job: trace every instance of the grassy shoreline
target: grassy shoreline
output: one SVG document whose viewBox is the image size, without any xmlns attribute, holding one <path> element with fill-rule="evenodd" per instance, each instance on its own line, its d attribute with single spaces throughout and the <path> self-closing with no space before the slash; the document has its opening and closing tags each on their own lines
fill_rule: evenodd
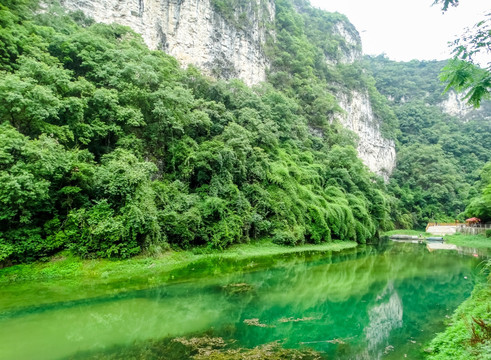
<svg viewBox="0 0 491 360">
<path fill-rule="evenodd" d="M 140 257 L 124 260 L 109 260 L 105 259 L 85 260 L 65 254 L 59 254 L 48 262 L 17 265 L 0 270 L 0 311 L 14 311 L 20 307 L 37 306 L 54 302 L 76 301 L 101 296 L 110 296 L 125 292 L 143 289 L 210 276 L 216 276 L 237 271 L 253 271 L 261 267 L 268 267 L 283 262 L 287 254 L 316 252 L 320 253 L 336 252 L 356 248 L 357 242 L 336 242 L 317 245 L 305 245 L 294 247 L 279 246 L 269 241 L 262 241 L 254 243 L 233 246 L 223 251 L 213 251 L 199 254 L 200 248 L 193 251 L 170 251 L 154 257 Z"/>
<path fill-rule="evenodd" d="M 437 334 L 425 350 L 428 355 L 426 360 L 443 360 L 452 359 L 456 360 L 485 359 L 489 359 L 491 352 L 491 326 L 488 321 L 491 317 L 491 287 L 489 282 L 475 288 L 470 298 L 460 305 L 449 320 L 449 325 L 444 332 Z"/>
<path fill-rule="evenodd" d="M 447 235 L 443 236 L 446 243 L 453 244 L 459 246 L 480 249 L 491 249 L 491 238 L 486 238 L 486 236 L 482 234 L 474 235 L 468 235 L 457 233 L 453 235 Z M 432 234 L 424 232 L 424 230 L 394 230 L 383 233 L 388 236 L 397 234 L 401 235 L 428 236 L 432 236 Z"/>
<path fill-rule="evenodd" d="M 215 250 L 201 251 L 197 249 L 190 251 L 169 251 L 157 256 L 146 257 L 142 256 L 123 260 L 111 260 L 105 259 L 83 260 L 65 253 L 53 257 L 50 261 L 16 265 L 0 270 L 0 284 L 22 281 L 32 281 L 74 278 L 86 278 L 93 279 L 120 276 L 136 276 L 146 273 L 151 268 L 153 273 L 170 271 L 184 267 L 196 261 L 215 258 L 240 260 L 249 258 L 315 251 L 320 252 L 332 251 L 337 252 L 356 247 L 358 243 L 338 241 L 316 245 L 309 244 L 292 247 L 280 246 L 268 241 L 262 241 L 253 243 L 236 245 L 224 250 Z"/>
<path fill-rule="evenodd" d="M 486 238 L 485 235 L 468 235 L 462 234 L 456 233 L 458 234 L 445 236 L 445 241 L 449 243 L 454 244 L 458 246 L 462 246 L 466 247 L 484 249 L 491 249 L 491 238 Z"/>
</svg>

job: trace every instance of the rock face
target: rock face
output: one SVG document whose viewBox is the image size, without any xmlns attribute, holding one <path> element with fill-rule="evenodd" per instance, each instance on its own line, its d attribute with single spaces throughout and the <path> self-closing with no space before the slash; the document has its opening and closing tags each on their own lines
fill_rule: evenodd
<svg viewBox="0 0 491 360">
<path fill-rule="evenodd" d="M 341 48 L 339 50 L 338 58 L 333 58 L 329 56 L 326 56 L 326 62 L 333 65 L 337 63 L 352 63 L 362 58 L 362 54 L 361 39 L 357 31 L 352 24 L 339 21 L 332 30 L 334 36 L 338 36 L 343 40 L 340 44 Z"/>
<path fill-rule="evenodd" d="M 491 101 L 482 101 L 480 107 L 476 109 L 466 103 L 463 99 L 464 95 L 462 94 L 458 94 L 452 90 L 448 92 L 448 97 L 437 105 L 442 109 L 442 111 L 450 115 L 454 116 L 458 118 L 465 123 L 472 120 L 476 120 L 487 121 L 491 120 Z"/>
<path fill-rule="evenodd" d="M 117 23 L 128 26 L 141 35 L 149 48 L 162 50 L 178 59 L 184 67 L 192 63 L 208 75 L 221 79 L 239 78 L 249 85 L 256 84 L 265 80 L 269 62 L 263 51 L 263 46 L 269 33 L 267 23 L 274 23 L 275 9 L 274 0 L 256 0 L 244 1 L 240 7 L 229 11 L 226 17 L 213 7 L 212 0 L 62 0 L 62 5 L 69 10 L 80 10 L 97 22 L 108 23 Z"/>
<path fill-rule="evenodd" d="M 358 150 L 358 155 L 371 171 L 383 177 L 387 181 L 396 164 L 396 157 L 395 144 L 393 140 L 384 139 L 380 131 L 380 122 L 375 118 L 370 101 L 368 92 L 352 91 L 348 94 L 344 93 L 339 93 L 337 97 L 339 104 L 346 113 L 337 118 L 344 127 L 356 133 L 359 138 L 357 150 Z"/>
<path fill-rule="evenodd" d="M 371 171 L 382 176 L 386 182 L 396 166 L 396 157 L 395 144 L 393 140 L 389 140 L 383 137 L 380 130 L 380 122 L 375 116 L 370 101 L 369 93 L 365 90 L 352 90 L 348 92 L 340 90 L 336 95 L 339 104 L 345 113 L 336 117 L 344 127 L 356 133 L 359 137 L 357 150 L 359 158 L 365 163 Z M 342 63 L 352 63 L 361 59 L 362 55 L 361 39 L 357 31 L 351 24 L 340 21 L 336 26 L 334 30 L 336 34 L 343 37 L 345 44 L 337 61 L 327 60 L 329 64 Z"/>
<path fill-rule="evenodd" d="M 453 91 L 449 91 L 448 98 L 439 104 L 440 108 L 446 113 L 450 115 L 459 117 L 464 118 L 474 109 L 465 103 L 461 98 L 462 96 Z"/>
</svg>

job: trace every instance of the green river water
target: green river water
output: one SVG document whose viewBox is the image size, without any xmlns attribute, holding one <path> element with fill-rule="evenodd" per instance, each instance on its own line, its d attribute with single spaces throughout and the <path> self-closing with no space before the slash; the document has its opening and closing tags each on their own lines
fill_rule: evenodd
<svg viewBox="0 0 491 360">
<path fill-rule="evenodd" d="M 56 281 L 35 287 L 30 294 L 29 284 L 19 283 L 0 290 L 0 360 L 14 360 L 135 358 L 135 349 L 143 349 L 150 341 L 206 335 L 232 341 L 235 347 L 253 348 L 259 345 L 278 341 L 282 347 L 298 349 L 309 347 L 332 359 L 421 359 L 424 344 L 444 327 L 444 321 L 470 294 L 476 282 L 483 280 L 479 264 L 481 259 L 451 251 L 428 252 L 423 245 L 394 243 L 379 249 L 365 247 L 338 253 L 305 253 L 245 260 L 217 259 L 197 262 L 172 274 L 176 281 L 125 291 L 121 284 L 108 284 L 115 292 L 107 291 L 108 295 L 91 296 L 90 288 L 80 289 L 85 298 L 74 300 L 64 300 L 58 296 L 50 300 L 50 286 L 59 286 Z M 163 359 L 186 358 L 167 349 L 161 355 Z M 42 305 L 32 305 L 38 296 Z"/>
</svg>

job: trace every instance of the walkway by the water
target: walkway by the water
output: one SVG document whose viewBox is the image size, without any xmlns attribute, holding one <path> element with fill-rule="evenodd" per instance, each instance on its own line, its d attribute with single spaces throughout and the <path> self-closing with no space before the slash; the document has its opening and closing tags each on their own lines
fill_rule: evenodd
<svg viewBox="0 0 491 360">
<path fill-rule="evenodd" d="M 447 235 L 451 235 L 456 233 L 457 229 L 457 225 L 430 225 L 426 230 L 426 232 L 431 234 L 434 235 L 442 235 L 440 236 Z"/>
</svg>

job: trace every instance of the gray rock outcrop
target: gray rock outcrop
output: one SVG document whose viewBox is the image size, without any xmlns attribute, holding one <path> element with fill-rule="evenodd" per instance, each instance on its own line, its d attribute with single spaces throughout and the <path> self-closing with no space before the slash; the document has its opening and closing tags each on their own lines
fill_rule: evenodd
<svg viewBox="0 0 491 360">
<path fill-rule="evenodd" d="M 222 79 L 239 78 L 249 85 L 256 84 L 265 80 L 266 70 L 269 66 L 269 61 L 263 52 L 263 46 L 269 33 L 266 24 L 274 22 L 275 7 L 273 0 L 253 0 L 245 2 L 240 9 L 231 9 L 229 19 L 224 16 L 213 7 L 211 0 L 62 0 L 62 5 L 71 11 L 80 10 L 97 22 L 108 23 L 117 23 L 131 27 L 136 32 L 141 34 L 146 44 L 152 49 L 160 49 L 173 56 L 184 66 L 191 64 L 195 65 L 208 75 Z"/>
<path fill-rule="evenodd" d="M 346 113 L 336 116 L 336 119 L 346 128 L 357 134 L 358 138 L 358 147 L 357 145 L 358 156 L 371 171 L 381 176 L 387 181 L 396 165 L 396 158 L 395 141 L 384 138 L 380 129 L 380 121 L 374 114 L 370 101 L 368 91 L 364 90 L 339 90 L 336 95 L 339 105 Z M 334 32 L 345 39 L 346 44 L 341 50 L 341 55 L 336 63 L 352 63 L 362 59 L 361 39 L 358 33 L 351 24 L 346 24 L 340 21 L 336 26 Z M 327 63 L 334 64 L 328 58 Z"/>
<path fill-rule="evenodd" d="M 371 106 L 368 92 L 352 91 L 348 94 L 344 93 L 339 93 L 337 97 L 339 104 L 345 112 L 337 118 L 344 127 L 356 133 L 359 137 L 357 151 L 358 149 L 358 155 L 371 171 L 381 176 L 387 181 L 396 164 L 396 154 L 394 141 L 384 138 L 381 133 L 379 121 L 376 119 Z"/>
</svg>

